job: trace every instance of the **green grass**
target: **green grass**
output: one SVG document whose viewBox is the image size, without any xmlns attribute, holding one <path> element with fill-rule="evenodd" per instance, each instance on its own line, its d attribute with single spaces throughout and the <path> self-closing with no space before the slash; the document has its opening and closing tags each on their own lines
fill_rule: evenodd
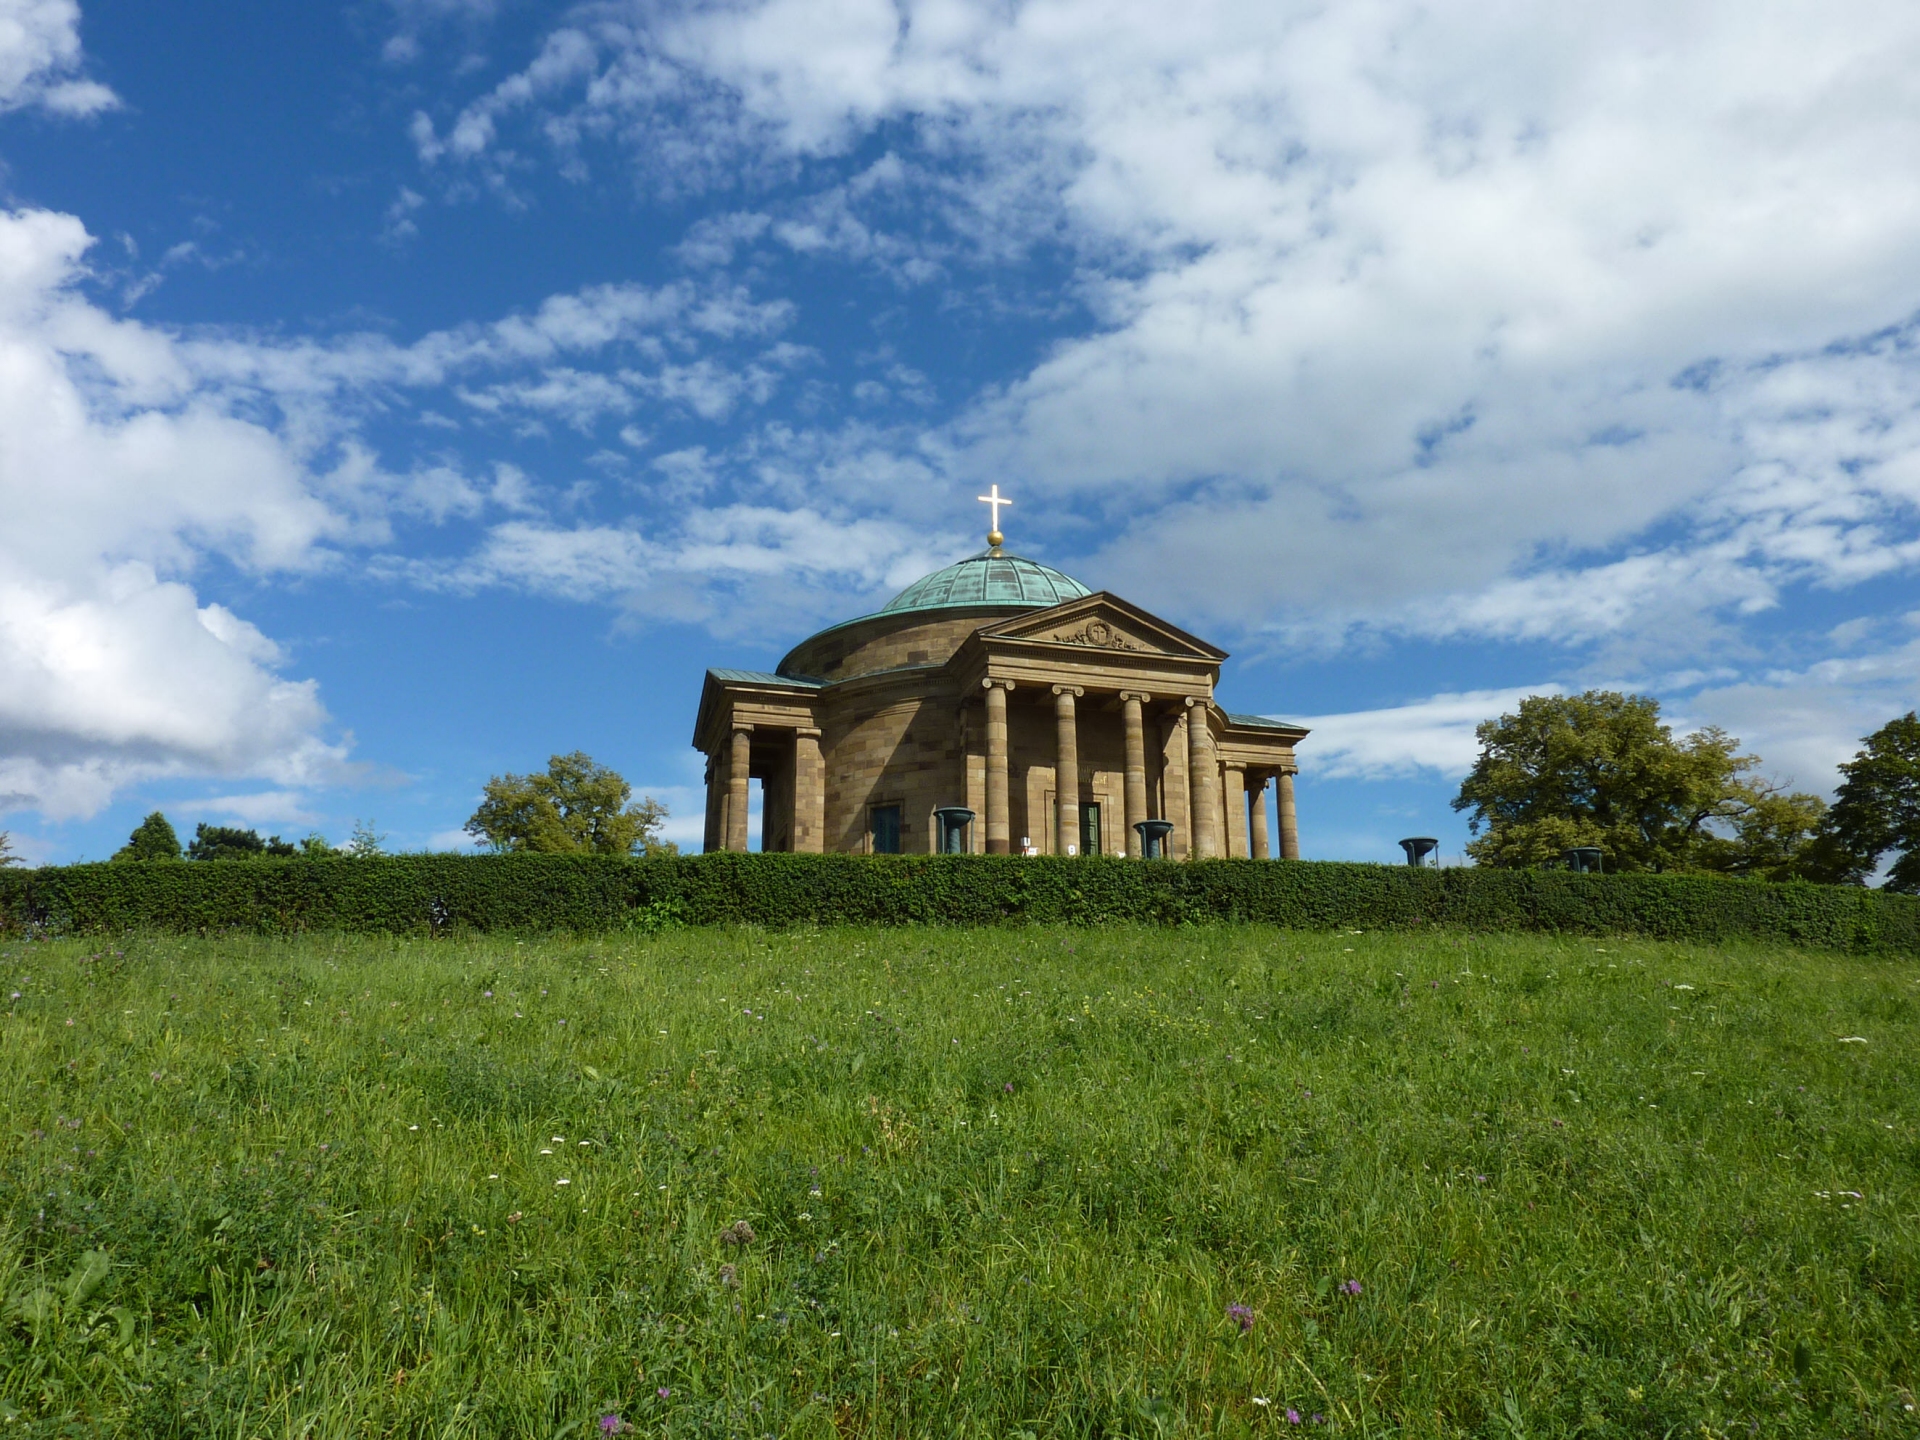
<svg viewBox="0 0 1920 1440">
<path fill-rule="evenodd" d="M 0 940 L 0 1078 L 8 1113 L 0 1175 L 0 1436 L 590 1436 L 609 1413 L 646 1435 L 1779 1435 L 1920 1433 L 1912 1392 L 1920 1349 L 1920 970 L 1910 963 L 1768 949 L 1449 935 L 1319 935 L 1228 929 L 706 932 L 601 941 L 129 940 L 116 945 Z"/>
</svg>

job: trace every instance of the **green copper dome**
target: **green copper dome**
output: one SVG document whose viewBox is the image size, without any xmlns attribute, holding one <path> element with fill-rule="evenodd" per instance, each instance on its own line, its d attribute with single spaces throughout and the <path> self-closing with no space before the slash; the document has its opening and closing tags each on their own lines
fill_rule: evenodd
<svg viewBox="0 0 1920 1440">
<path fill-rule="evenodd" d="M 1092 592 L 1069 576 L 1026 559 L 988 551 L 957 563 L 917 580 L 881 608 L 880 614 L 947 608 L 1012 605 L 1043 608 L 1086 596 Z"/>
</svg>

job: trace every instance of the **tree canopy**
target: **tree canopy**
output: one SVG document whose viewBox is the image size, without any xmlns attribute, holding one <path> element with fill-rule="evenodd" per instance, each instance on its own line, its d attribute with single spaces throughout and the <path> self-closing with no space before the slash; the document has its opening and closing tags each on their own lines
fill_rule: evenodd
<svg viewBox="0 0 1920 1440">
<path fill-rule="evenodd" d="M 150 813 L 131 833 L 127 843 L 110 858 L 117 862 L 131 861 L 178 860 L 182 858 L 182 848 L 174 828 L 162 812 L 156 811 Z"/>
<path fill-rule="evenodd" d="M 22 863 L 22 858 L 11 849 L 11 840 L 9 832 L 0 831 L 0 868 Z"/>
<path fill-rule="evenodd" d="M 1740 752 L 1738 740 L 1711 725 L 1678 739 L 1661 719 L 1659 702 L 1651 697 L 1594 689 L 1575 696 L 1527 696 L 1515 712 L 1477 726 L 1480 754 L 1452 807 L 1471 812 L 1469 854 L 1480 864 L 1512 868 L 1558 863 L 1574 847 L 1598 847 L 1609 871 L 1711 870 L 1778 880 L 1804 876 L 1819 868 L 1818 836 L 1827 808 L 1817 796 L 1787 793 L 1750 775 L 1761 762 Z"/>
<path fill-rule="evenodd" d="M 292 856 L 299 853 L 297 847 L 282 840 L 276 835 L 263 839 L 256 830 L 222 826 L 213 826 L 202 822 L 196 826 L 195 838 L 186 849 L 187 859 L 195 861 L 224 860 L 244 860 Z"/>
<path fill-rule="evenodd" d="M 1920 894 L 1920 715 L 1910 711 L 1866 737 L 1854 759 L 1841 765 L 1842 779 L 1830 817 L 1829 831 L 1843 878 L 1859 884 L 1872 874 L 1889 851 L 1895 854 L 1885 885 L 1888 890 Z"/>
<path fill-rule="evenodd" d="M 618 773 L 578 751 L 551 757 L 546 773 L 494 776 L 485 785 L 482 803 L 464 828 L 498 851 L 583 852 L 620 855 L 674 853 L 675 847 L 657 837 L 668 811 L 650 796 L 631 804 L 632 788 Z"/>
</svg>

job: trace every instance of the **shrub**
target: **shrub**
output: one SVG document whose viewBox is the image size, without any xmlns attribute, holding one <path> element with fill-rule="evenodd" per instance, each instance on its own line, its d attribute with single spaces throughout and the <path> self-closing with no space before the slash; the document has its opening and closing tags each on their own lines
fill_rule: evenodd
<svg viewBox="0 0 1920 1440">
<path fill-rule="evenodd" d="M 0 872 L 0 925 L 63 932 L 170 931 L 413 933 L 449 931 L 592 932 L 677 925 L 954 924 L 1259 921 L 1299 929 L 1453 927 L 1699 940 L 1766 939 L 1841 950 L 1913 953 L 1920 948 L 1920 899 L 1853 887 L 1762 883 L 1706 876 L 1574 874 L 1562 871 L 1441 870 L 1331 862 L 1200 861 L 1187 864 L 1016 857 L 719 854 L 648 859 L 524 853 L 262 860 L 242 865 L 83 865 Z"/>
</svg>

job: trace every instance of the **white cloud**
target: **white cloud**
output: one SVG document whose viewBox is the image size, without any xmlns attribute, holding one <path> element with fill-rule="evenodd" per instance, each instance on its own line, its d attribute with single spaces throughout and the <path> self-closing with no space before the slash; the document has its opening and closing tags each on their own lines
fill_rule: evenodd
<svg viewBox="0 0 1920 1440">
<path fill-rule="evenodd" d="M 1888 648 L 1866 648 L 1829 657 L 1805 667 L 1764 672 L 1748 680 L 1706 685 L 1675 706 L 1702 723 L 1717 723 L 1741 739 L 1747 751 L 1761 756 L 1766 773 L 1791 786 L 1830 795 L 1840 779 L 1836 767 L 1856 754 L 1864 737 L 1890 720 L 1920 706 L 1920 640 L 1909 640 Z"/>
<path fill-rule="evenodd" d="M 1539 686 L 1440 694 L 1411 704 L 1367 711 L 1289 718 L 1313 732 L 1300 746 L 1303 768 L 1317 779 L 1394 779 L 1426 774 L 1454 780 L 1469 772 L 1479 751 L 1474 731 L 1479 724 L 1511 711 L 1528 695 L 1562 693 L 1556 683 Z"/>
<path fill-rule="evenodd" d="M 454 390 L 474 417 L 558 418 L 589 431 L 602 414 L 624 415 L 639 404 L 719 417 L 766 399 L 812 352 L 776 338 L 792 311 L 726 284 L 602 285 L 551 297 L 529 311 L 398 342 L 377 333 L 287 341 L 230 330 L 178 332 L 115 317 L 86 297 L 88 233 L 73 216 L 29 210 L 0 214 L 0 514 L 0 753 L 0 810 L 34 808 L 59 816 L 92 814 L 120 787 L 160 775 L 254 776 L 288 788 L 335 774 L 346 758 L 312 682 L 283 679 L 286 656 L 254 626 L 191 589 L 193 572 L 212 556 L 257 578 L 337 568 L 354 549 L 394 542 L 396 524 L 508 517 L 467 564 L 432 566 L 386 557 L 375 568 L 437 584 L 506 584 L 601 601 L 655 594 L 664 576 L 679 593 L 661 601 L 684 613 L 720 614 L 726 607 L 704 589 L 744 585 L 750 575 L 820 570 L 816 515 L 699 516 L 643 541 L 619 527 L 558 528 L 546 514 L 579 501 L 580 486 L 546 488 L 520 467 L 499 461 L 482 473 L 450 456 L 391 471 L 359 435 L 364 418 L 398 410 L 412 393 Z M 735 362 L 702 353 L 714 345 L 746 348 Z M 617 350 L 622 363 L 606 371 L 581 365 Z M 891 531 L 880 555 L 903 549 Z"/>
<path fill-rule="evenodd" d="M 671 621 L 700 624 L 726 637 L 788 637 L 795 625 L 845 618 L 849 608 L 867 604 L 950 558 L 931 553 L 909 528 L 882 521 L 845 521 L 810 510 L 782 510 L 738 504 L 694 511 L 665 539 L 651 539 L 638 524 L 559 526 L 538 519 L 493 525 L 475 554 L 453 563 L 409 562 L 402 572 L 416 585 L 462 591 L 502 585 L 566 599 L 617 603 L 636 625 Z"/>
<path fill-rule="evenodd" d="M 1631 689 L 1661 697 L 1665 721 L 1680 735 L 1709 724 L 1722 726 L 1762 762 L 1760 774 L 1785 785 L 1830 796 L 1839 781 L 1838 765 L 1856 754 L 1865 735 L 1920 704 L 1920 640 L 1909 640 L 1878 649 L 1869 642 L 1802 668 L 1765 671 L 1750 679 L 1680 674 L 1636 686 L 1600 681 L 1601 688 Z M 1301 747 L 1303 771 L 1316 779 L 1396 780 L 1421 777 L 1455 780 L 1467 774 L 1477 756 L 1476 725 L 1512 712 L 1526 696 L 1567 693 L 1567 685 L 1548 682 L 1526 687 L 1439 694 L 1404 705 L 1359 712 L 1289 718 L 1313 731 Z M 1840 627 L 1865 642 L 1881 637 L 1885 623 Z"/>
<path fill-rule="evenodd" d="M 120 101 L 107 86 L 83 78 L 79 30 L 80 8 L 76 0 L 0 0 L 0 112 L 36 106 L 61 115 L 84 116 L 116 107 Z"/>
<path fill-rule="evenodd" d="M 235 817 L 249 825 L 265 825 L 310 826 L 317 823 L 319 817 L 306 808 L 305 797 L 296 791 L 275 790 L 210 797 L 186 803 L 188 808 L 200 808 L 219 814 Z"/>
<path fill-rule="evenodd" d="M 252 625 L 217 604 L 202 604 L 179 576 L 209 552 L 255 574 L 314 567 L 347 524 L 311 493 L 301 461 L 277 435 L 206 402 L 169 337 L 95 309 L 75 289 L 88 236 L 72 217 L 30 211 L 0 214 L 0 514 L 0 694 L 0 811 L 33 807 L 54 818 L 92 814 L 121 786 L 161 775 L 256 775 L 295 785 L 321 778 L 344 760 L 312 682 L 282 679 L 279 648 Z"/>
<path fill-rule="evenodd" d="M 1030 476 L 1026 523 L 1129 518 L 1135 527 L 1090 562 L 1125 587 L 1144 581 L 1196 619 L 1342 637 L 1359 630 L 1673 648 L 1721 640 L 1709 617 L 1754 614 L 1795 584 L 1846 585 L 1920 561 L 1912 315 L 1920 303 L 1920 179 L 1902 159 L 1920 146 L 1920 10 L 1883 0 L 1851 6 L 1844 24 L 1813 0 L 1769 6 L 1763 21 L 1731 0 L 1593 7 L 1209 2 L 1181 10 L 1080 0 L 1014 7 L 962 0 L 751 0 L 730 7 L 605 4 L 576 10 L 529 67 L 454 116 L 436 154 L 485 168 L 549 142 L 566 165 L 600 142 L 622 145 L 663 190 L 846 170 L 807 199 L 711 216 L 688 232 L 682 258 L 709 267 L 770 243 L 876 266 L 909 282 L 1055 242 L 1075 256 L 1073 296 L 1095 319 L 1011 381 L 983 392 L 944 434 L 947 473 Z M 893 150 L 876 166 L 851 159 L 884 128 Z"/>
<path fill-rule="evenodd" d="M 759 302 L 738 286 L 676 284 L 657 288 L 618 282 L 549 297 L 529 312 L 429 333 L 407 344 L 373 332 L 286 341 L 245 331 L 204 329 L 173 339 L 168 352 L 178 368 L 232 409 L 274 409 L 308 449 L 353 434 L 364 417 L 386 409 L 397 392 L 425 392 L 453 386 L 471 418 L 498 420 L 524 430 L 547 416 L 588 432 L 604 415 L 623 416 L 642 398 L 715 418 L 744 403 L 765 404 L 801 349 L 773 339 L 793 318 L 789 302 Z M 707 346 L 754 346 L 758 353 L 732 361 L 697 353 Z M 608 368 L 588 370 L 580 362 L 588 356 Z M 404 485 L 402 477 L 383 477 L 386 488 Z M 450 423 L 436 414 L 428 423 Z"/>
</svg>

